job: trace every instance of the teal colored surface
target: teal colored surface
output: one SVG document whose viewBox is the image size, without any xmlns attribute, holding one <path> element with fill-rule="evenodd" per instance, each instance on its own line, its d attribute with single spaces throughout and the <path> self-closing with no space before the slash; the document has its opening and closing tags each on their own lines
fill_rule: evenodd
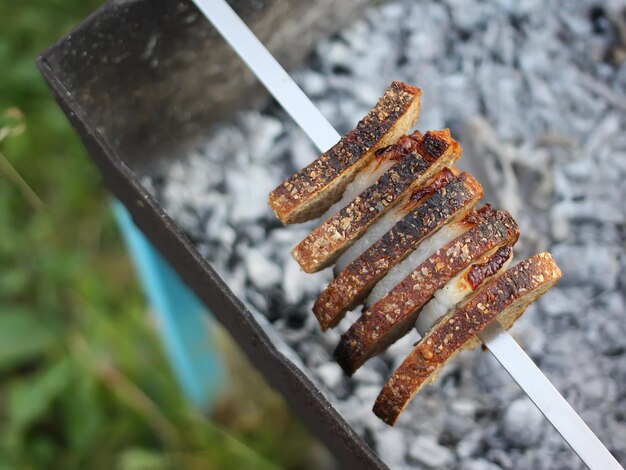
<svg viewBox="0 0 626 470">
<path fill-rule="evenodd" d="M 221 361 L 214 347 L 210 332 L 212 319 L 205 308 L 190 289 L 183 283 L 178 275 L 161 256 L 136 226 L 126 208 L 118 201 L 114 201 L 113 207 L 123 236 L 136 266 L 147 298 L 158 321 L 159 331 L 168 359 L 181 388 L 189 401 L 199 408 L 208 409 L 219 388 L 223 374 Z"/>
</svg>

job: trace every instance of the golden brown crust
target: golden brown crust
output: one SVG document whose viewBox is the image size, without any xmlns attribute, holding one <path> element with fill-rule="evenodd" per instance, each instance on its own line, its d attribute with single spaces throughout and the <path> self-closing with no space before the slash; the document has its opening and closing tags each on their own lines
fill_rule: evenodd
<svg viewBox="0 0 626 470">
<path fill-rule="evenodd" d="M 416 123 L 419 112 L 421 90 L 395 80 L 387 89 L 374 108 L 360 121 L 355 129 L 343 136 L 339 142 L 306 167 L 288 178 L 270 193 L 269 204 L 279 219 L 286 224 L 303 222 L 319 216 L 339 198 L 345 187 L 354 177 L 357 171 L 364 167 L 373 158 L 375 150 L 393 143 Z"/>
<path fill-rule="evenodd" d="M 321 294 L 314 305 L 313 310 L 323 330 L 336 325 L 347 311 L 357 306 L 368 294 L 374 285 L 396 264 L 406 257 L 421 240 L 448 222 L 459 220 L 467 214 L 482 196 L 482 187 L 468 172 L 461 175 L 419 204 L 406 216 L 336 277 Z"/>
<path fill-rule="evenodd" d="M 348 375 L 352 375 L 365 361 L 384 350 L 408 332 L 414 324 L 420 310 L 432 297 L 436 291 L 442 288 L 447 282 L 472 263 L 501 246 L 514 244 L 519 236 L 519 229 L 512 217 L 506 211 L 496 211 L 486 206 L 473 215 L 475 225 L 467 231 L 434 253 L 386 295 L 364 312 L 342 337 L 335 353 L 338 362 Z"/>
<path fill-rule="evenodd" d="M 309 273 L 316 272 L 329 266 L 377 220 L 390 208 L 400 201 L 405 196 L 421 186 L 438 171 L 453 164 L 461 155 L 461 146 L 451 138 L 449 129 L 439 131 L 428 131 L 417 143 L 418 153 L 408 153 L 399 162 L 384 173 L 377 181 L 336 214 L 324 222 L 314 230 L 292 250 L 292 255 L 304 271 Z"/>
<path fill-rule="evenodd" d="M 373 409 L 374 413 L 388 424 L 393 425 L 400 414 L 415 394 L 426 384 L 433 380 L 444 364 L 463 348 L 480 344 L 476 334 L 484 329 L 495 317 L 508 329 L 523 312 L 527 306 L 555 284 L 561 276 L 561 272 L 549 253 L 541 253 L 521 262 L 474 293 L 470 299 L 444 317 L 431 329 L 394 373 L 380 392 Z"/>
</svg>

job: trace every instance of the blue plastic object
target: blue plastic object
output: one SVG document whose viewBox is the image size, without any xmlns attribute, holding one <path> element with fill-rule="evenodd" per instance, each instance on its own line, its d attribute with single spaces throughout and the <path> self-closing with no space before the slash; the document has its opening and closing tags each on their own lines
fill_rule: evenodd
<svg viewBox="0 0 626 470">
<path fill-rule="evenodd" d="M 213 320 L 203 305 L 135 225 L 126 208 L 118 201 L 114 201 L 113 206 L 123 237 L 134 261 L 146 296 L 158 321 L 159 330 L 165 351 L 176 378 L 187 399 L 198 408 L 205 410 L 209 408 L 220 386 L 223 373 L 221 360 L 216 352 L 210 332 L 210 325 Z"/>
</svg>

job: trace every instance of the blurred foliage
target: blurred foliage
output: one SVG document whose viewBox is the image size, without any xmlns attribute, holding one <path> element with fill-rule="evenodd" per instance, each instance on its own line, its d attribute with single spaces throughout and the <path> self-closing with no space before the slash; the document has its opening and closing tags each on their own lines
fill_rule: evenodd
<svg viewBox="0 0 626 470">
<path fill-rule="evenodd" d="M 28 0 L 24 2 L 0 1 L 0 228 L 0 468 L 119 468 L 123 469 L 311 467 L 317 449 L 304 430 L 231 345 L 226 347 L 233 387 L 209 420 L 187 407 L 169 371 L 112 216 L 106 191 L 77 137 L 54 102 L 36 68 L 34 57 L 99 5 L 92 0 Z"/>
</svg>

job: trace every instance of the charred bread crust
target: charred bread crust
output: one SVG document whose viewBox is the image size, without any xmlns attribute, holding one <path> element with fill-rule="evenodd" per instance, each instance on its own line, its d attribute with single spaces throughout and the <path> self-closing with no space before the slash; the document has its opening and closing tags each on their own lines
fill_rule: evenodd
<svg viewBox="0 0 626 470">
<path fill-rule="evenodd" d="M 352 181 L 357 172 L 372 159 L 376 150 L 393 143 L 414 125 L 419 114 L 421 90 L 395 80 L 388 88 L 372 110 L 358 123 L 356 128 L 342 137 L 340 141 L 306 167 L 288 178 L 270 193 L 269 204 L 279 219 L 286 224 L 303 222 L 319 216 L 339 198 L 348 183 Z"/>
<path fill-rule="evenodd" d="M 405 196 L 421 186 L 429 179 L 445 167 L 450 166 L 460 157 L 462 151 L 460 145 L 451 138 L 449 130 L 429 131 L 417 143 L 418 153 L 409 153 L 387 171 L 371 186 L 340 211 L 316 228 L 292 250 L 292 255 L 304 271 L 309 273 L 316 272 L 329 266 L 377 220 L 390 208 L 400 201 Z"/>
<path fill-rule="evenodd" d="M 342 336 L 335 353 L 337 361 L 347 374 L 351 375 L 368 359 L 384 350 L 408 332 L 413 326 L 420 310 L 432 297 L 436 291 L 442 288 L 447 282 L 472 263 L 490 252 L 507 245 L 513 245 L 519 237 L 519 229 L 513 218 L 506 211 L 497 211 L 486 206 L 472 216 L 476 224 L 463 234 L 441 248 L 421 264 L 386 295 L 364 312 L 354 324 Z"/>
<path fill-rule="evenodd" d="M 462 153 L 462 149 L 459 143 L 451 137 L 450 129 L 446 128 L 441 130 L 431 130 L 426 132 L 418 144 L 418 151 L 424 158 L 434 160 L 450 154 L 455 155 L 457 160 Z"/>
<path fill-rule="evenodd" d="M 482 196 L 482 187 L 469 173 L 463 173 L 455 179 L 419 204 L 399 222 L 337 276 L 320 295 L 314 305 L 313 310 L 323 331 L 336 325 L 343 317 L 346 311 L 356 307 L 368 294 L 376 283 L 396 264 L 406 257 L 421 240 L 448 222 L 459 220 L 467 214 Z"/>
<path fill-rule="evenodd" d="M 541 253 L 521 262 L 475 292 L 469 300 L 445 316 L 431 329 L 394 373 L 380 392 L 373 408 L 374 413 L 389 425 L 393 425 L 400 414 L 415 394 L 425 385 L 433 381 L 443 365 L 462 349 L 480 344 L 477 334 L 485 328 L 496 317 L 505 328 L 509 328 L 524 311 L 528 305 L 544 293 L 559 280 L 561 272 L 549 253 Z"/>
</svg>

